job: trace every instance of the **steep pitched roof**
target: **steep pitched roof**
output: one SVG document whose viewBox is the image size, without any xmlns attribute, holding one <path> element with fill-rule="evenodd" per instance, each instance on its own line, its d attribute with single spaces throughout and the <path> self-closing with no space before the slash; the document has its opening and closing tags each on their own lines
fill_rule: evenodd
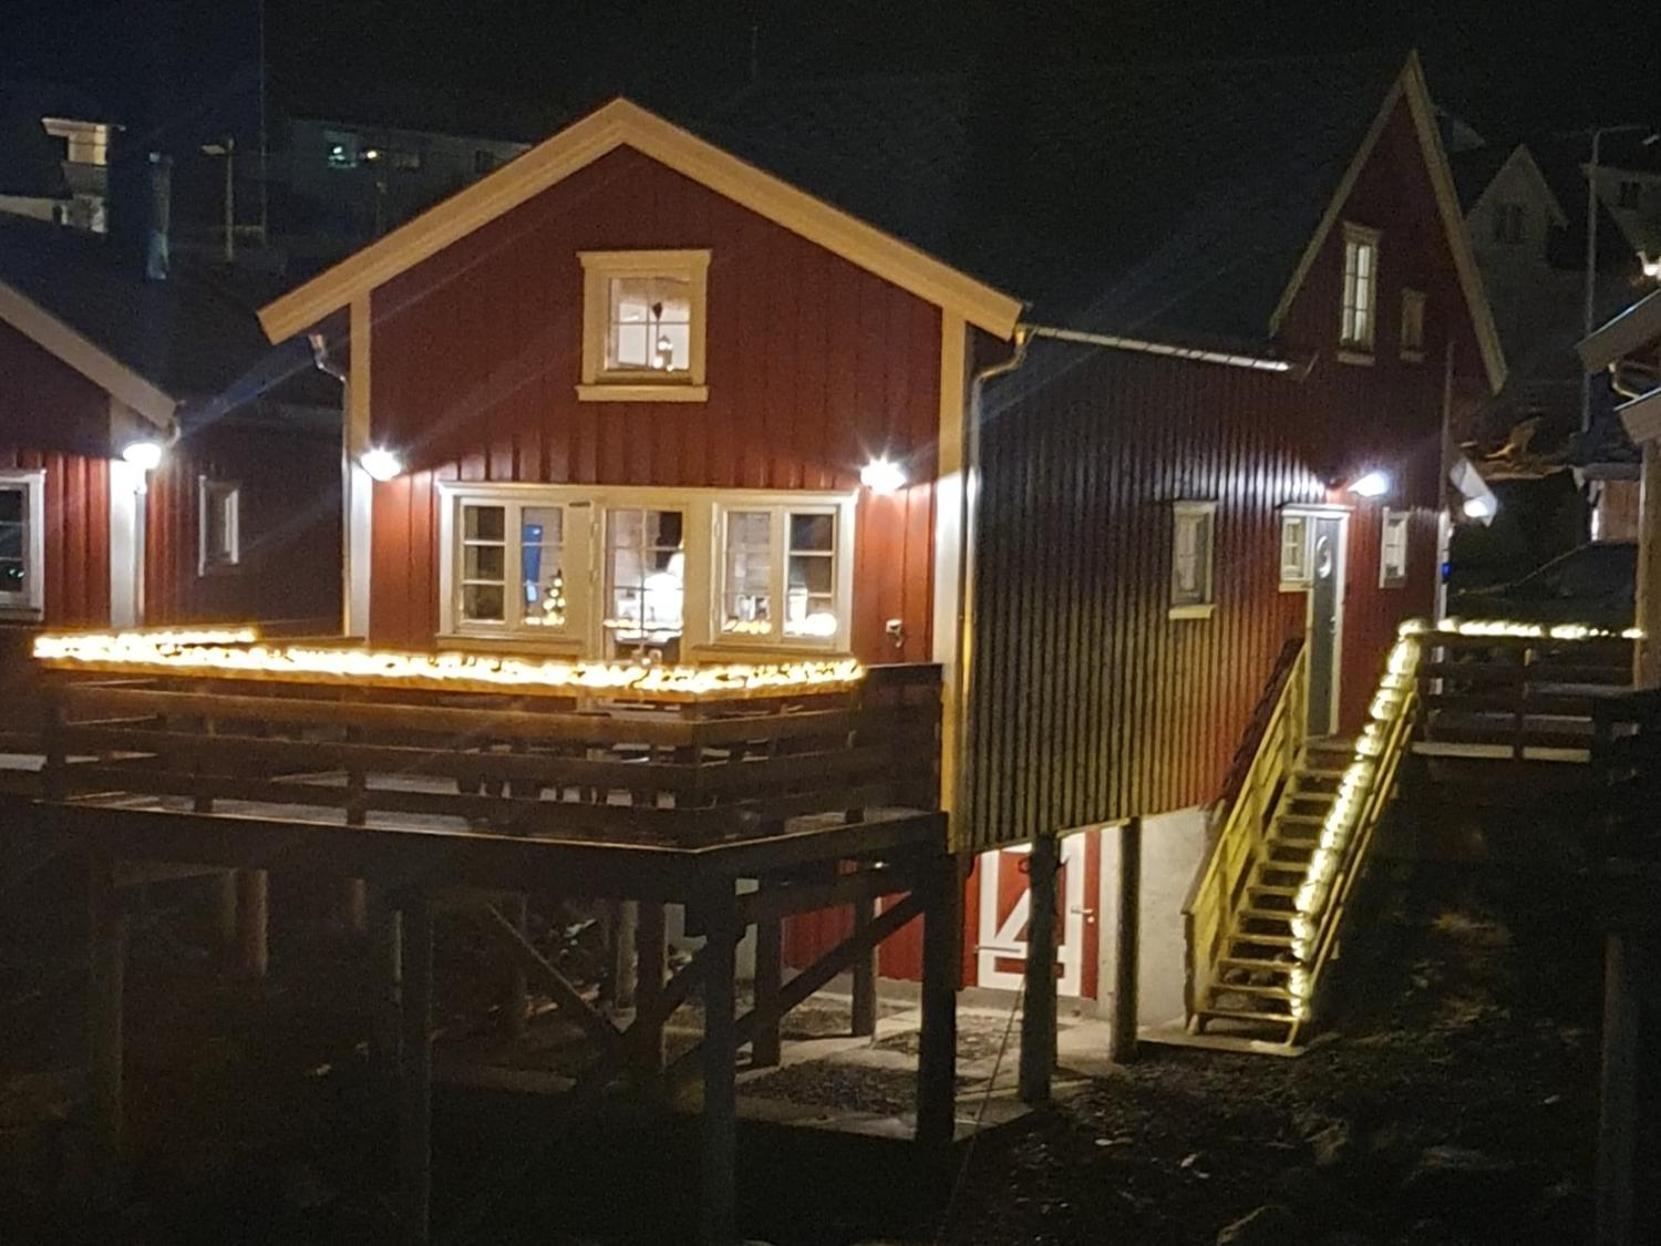
<svg viewBox="0 0 1661 1246">
<path fill-rule="evenodd" d="M 162 425 L 184 404 L 223 412 L 283 386 L 305 390 L 312 370 L 309 359 L 291 352 L 278 358 L 267 343 L 251 307 L 202 277 L 180 269 L 167 281 L 150 281 L 108 239 L 22 218 L 0 218 L 0 316 L 136 410 Z"/>
<path fill-rule="evenodd" d="M 1032 301 L 1034 318 L 1104 332 L 1181 337 L 1227 345 L 1260 344 L 1304 251 L 1403 66 L 1399 58 L 1365 55 L 1144 66 L 1050 67 L 1035 74 L 763 84 L 697 125 L 713 141 L 977 276 Z"/>
</svg>

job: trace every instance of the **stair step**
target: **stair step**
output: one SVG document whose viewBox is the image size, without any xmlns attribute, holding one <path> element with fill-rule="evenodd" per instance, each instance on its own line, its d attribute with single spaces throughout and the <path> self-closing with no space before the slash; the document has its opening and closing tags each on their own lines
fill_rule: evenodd
<svg viewBox="0 0 1661 1246">
<path fill-rule="evenodd" d="M 1287 923 L 1297 916 L 1296 912 L 1291 910 L 1268 910 L 1253 908 L 1248 908 L 1239 911 L 1238 915 L 1242 918 L 1263 921 L 1272 921 Z"/>
<path fill-rule="evenodd" d="M 1229 957 L 1225 956 L 1218 961 L 1221 966 L 1252 971 L 1286 973 L 1301 967 L 1301 962 L 1294 960 L 1274 960 L 1246 957 Z"/>
<path fill-rule="evenodd" d="M 1323 826 L 1327 820 L 1324 815 L 1295 813 L 1288 812 L 1277 814 L 1274 819 L 1275 824 L 1289 824 Z"/>
<path fill-rule="evenodd" d="M 1297 1020 L 1289 1014 L 1250 1011 L 1246 1010 L 1207 1007 L 1199 1010 L 1198 1014 L 1201 1018 L 1263 1022 L 1285 1026 L 1289 1029 Z"/>
<path fill-rule="evenodd" d="M 1221 995 L 1234 994 L 1253 996 L 1265 999 L 1290 1002 L 1292 998 L 1291 992 L 1284 986 L 1222 983 L 1214 983 L 1210 989 L 1213 1000 Z"/>
<path fill-rule="evenodd" d="M 1231 949 L 1237 946 L 1293 947 L 1295 940 L 1291 934 L 1271 934 L 1244 932 L 1235 932 L 1230 936 L 1229 943 Z"/>
<path fill-rule="evenodd" d="M 1264 896 L 1294 898 L 1298 893 L 1301 887 L 1252 883 L 1247 888 L 1248 892 Z"/>
</svg>

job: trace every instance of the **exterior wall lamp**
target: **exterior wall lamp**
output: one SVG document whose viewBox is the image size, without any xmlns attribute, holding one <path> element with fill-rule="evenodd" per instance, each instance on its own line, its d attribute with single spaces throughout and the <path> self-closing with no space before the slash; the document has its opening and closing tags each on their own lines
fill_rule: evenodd
<svg viewBox="0 0 1661 1246">
<path fill-rule="evenodd" d="M 122 451 L 122 458 L 128 465 L 145 472 L 157 469 L 164 458 L 164 447 L 161 442 L 149 439 L 142 439 L 127 444 Z"/>
<path fill-rule="evenodd" d="M 904 467 L 885 456 L 871 460 L 863 467 L 860 474 L 861 483 L 871 489 L 873 493 L 882 496 L 893 494 L 906 485 L 907 479 Z"/>
<path fill-rule="evenodd" d="M 383 447 L 371 447 L 360 456 L 359 463 L 370 477 L 377 482 L 388 482 L 402 474 L 404 470 L 404 465 L 400 457 L 394 452 Z"/>
<path fill-rule="evenodd" d="M 1379 470 L 1370 470 L 1349 485 L 1349 491 L 1363 498 L 1375 498 L 1386 494 L 1391 488 L 1391 480 L 1388 474 Z"/>
</svg>

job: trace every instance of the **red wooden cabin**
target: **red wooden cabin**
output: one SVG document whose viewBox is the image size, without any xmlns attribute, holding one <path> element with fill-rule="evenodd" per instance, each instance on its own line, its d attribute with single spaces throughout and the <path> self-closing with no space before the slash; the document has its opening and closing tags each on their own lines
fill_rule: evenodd
<svg viewBox="0 0 1661 1246">
<path fill-rule="evenodd" d="M 1311 629 L 1314 735 L 1354 728 L 1399 619 L 1433 612 L 1447 493 L 1442 431 L 1450 406 L 1491 391 L 1503 370 L 1418 66 L 1356 60 L 1068 75 L 1038 83 L 901 82 L 760 89 L 689 131 L 616 100 L 262 311 L 273 341 L 320 332 L 348 373 L 348 626 L 377 644 L 685 661 L 851 654 L 867 662 L 936 661 L 946 673 L 942 798 L 960 851 L 990 853 L 970 896 L 970 980 L 1002 986 L 1023 958 L 1012 873 L 998 846 L 1133 818 L 1171 814 L 1149 875 L 1168 923 L 1204 844 L 1203 819 L 1285 640 Z M 1094 889 L 1107 875 L 1088 836 L 1070 874 L 1063 991 L 1098 996 Z M 898 939 L 884 949 L 886 973 L 914 976 L 915 948 Z M 798 958 L 835 934 L 822 920 L 796 924 Z"/>
<path fill-rule="evenodd" d="M 339 615 L 338 386 L 317 374 L 305 352 L 271 350 L 247 305 L 200 277 L 177 272 L 165 280 L 151 280 L 113 241 L 35 222 L 9 219 L 0 226 L 0 542 L 0 623 L 16 641 L 38 628 L 122 627 L 216 620 L 318 620 L 332 630 Z"/>
</svg>

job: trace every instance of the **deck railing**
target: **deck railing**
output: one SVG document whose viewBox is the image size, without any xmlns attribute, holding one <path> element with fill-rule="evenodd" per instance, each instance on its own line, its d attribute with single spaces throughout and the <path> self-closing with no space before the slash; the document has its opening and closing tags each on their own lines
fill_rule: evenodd
<svg viewBox="0 0 1661 1246">
<path fill-rule="evenodd" d="M 1195 1012 L 1203 998 L 1224 948 L 1276 803 L 1304 745 L 1307 717 L 1307 650 L 1300 636 L 1286 644 L 1263 692 L 1212 816 L 1209 850 L 1186 899 L 1183 912 L 1187 955 L 1185 995 L 1189 1016 Z"/>
<path fill-rule="evenodd" d="M 455 691 L 392 679 L 333 679 L 210 672 L 147 675 L 119 669 L 58 671 L 44 681 L 41 698 L 39 795 L 54 801 L 117 793 L 203 814 L 283 807 L 284 816 L 358 824 L 394 819 L 401 825 L 466 823 L 508 834 L 681 846 L 777 832 L 788 819 L 880 807 L 937 808 L 941 672 L 935 665 L 864 667 L 849 681 L 689 696 L 642 686 L 608 690 L 465 686 Z"/>
</svg>

